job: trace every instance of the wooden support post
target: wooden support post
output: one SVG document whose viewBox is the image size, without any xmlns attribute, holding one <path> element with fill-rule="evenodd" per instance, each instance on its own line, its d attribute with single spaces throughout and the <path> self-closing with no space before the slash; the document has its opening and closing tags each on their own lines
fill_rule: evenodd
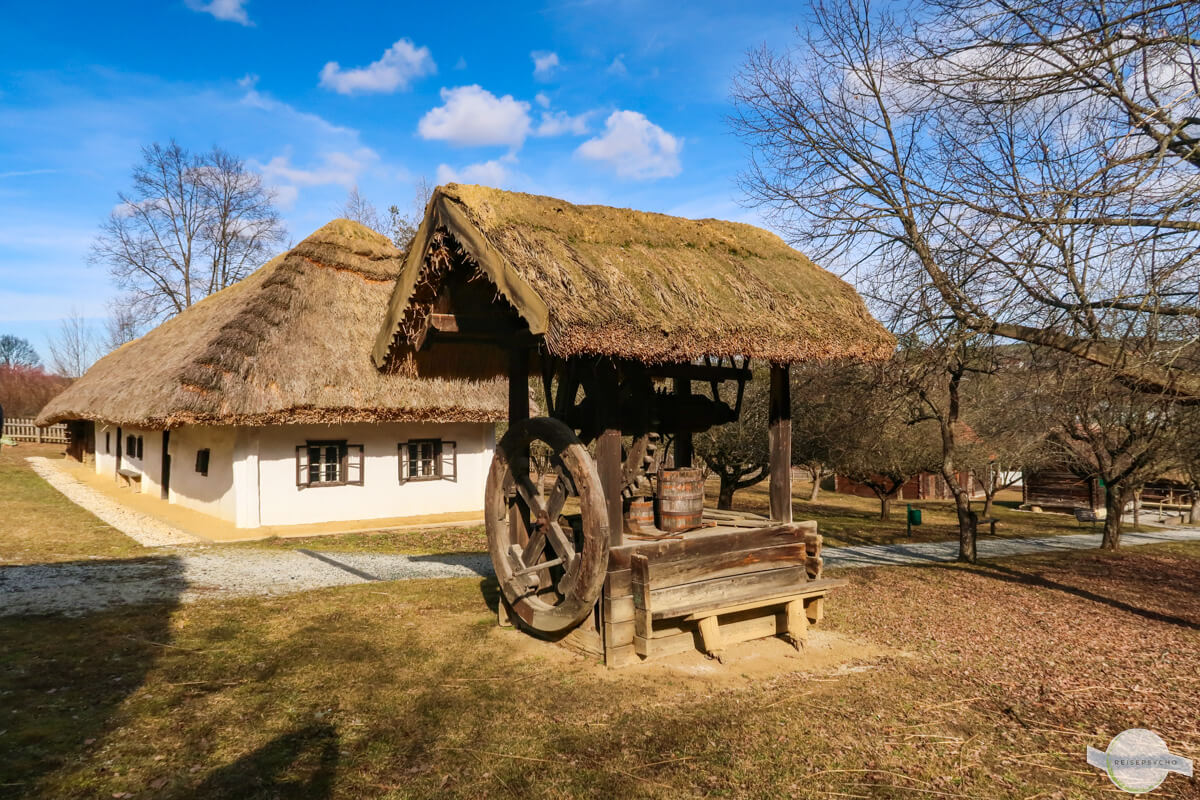
<svg viewBox="0 0 1200 800">
<path fill-rule="evenodd" d="M 785 607 L 787 635 L 794 647 L 799 650 L 807 644 L 808 636 L 808 620 L 803 599 L 796 599 L 787 603 Z"/>
<path fill-rule="evenodd" d="M 508 420 L 510 427 L 514 424 L 529 419 L 529 363 L 530 353 L 528 348 L 511 348 L 509 363 Z M 527 510 L 522 502 L 517 502 L 510 507 L 509 520 L 510 528 L 516 533 L 515 539 L 522 545 L 528 544 L 529 519 Z M 528 451 L 525 455 L 528 461 Z"/>
<path fill-rule="evenodd" d="M 692 467 L 694 458 L 693 440 L 691 432 L 681 432 L 676 435 L 674 447 L 675 452 L 674 467 Z M 673 382 L 675 395 L 686 396 L 692 394 L 691 380 L 687 378 L 675 378 Z"/>
<path fill-rule="evenodd" d="M 702 618 L 697 622 L 700 635 L 702 648 L 709 657 L 715 658 L 723 664 L 723 644 L 721 640 L 720 628 L 717 616 L 713 615 Z"/>
<path fill-rule="evenodd" d="M 620 547 L 623 541 L 622 487 L 623 483 L 621 431 L 620 423 L 618 374 L 616 366 L 612 361 L 605 359 L 596 366 L 595 395 L 596 429 L 599 433 L 595 451 L 596 462 L 608 509 L 610 547 Z"/>
<path fill-rule="evenodd" d="M 769 481 L 770 515 L 772 520 L 789 523 L 793 521 L 791 474 L 791 416 L 789 366 L 772 364 L 770 372 L 769 441 L 769 461 L 770 477 Z"/>
</svg>

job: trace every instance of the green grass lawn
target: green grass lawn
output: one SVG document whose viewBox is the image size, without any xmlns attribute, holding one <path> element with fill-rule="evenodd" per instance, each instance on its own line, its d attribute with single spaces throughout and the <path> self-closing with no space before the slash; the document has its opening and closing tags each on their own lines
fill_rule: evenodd
<svg viewBox="0 0 1200 800">
<path fill-rule="evenodd" d="M 1105 747 L 1114 734 L 1135 725 L 1155 729 L 1178 754 L 1200 759 L 1195 709 L 1200 682 L 1200 543 L 1004 560 L 975 566 L 949 565 L 847 571 L 850 585 L 836 592 L 809 654 L 794 659 L 783 642 L 766 642 L 782 655 L 769 672 L 752 666 L 746 645 L 731 649 L 724 667 L 697 657 L 698 672 L 636 668 L 610 671 L 562 649 L 495 626 L 495 585 L 475 579 L 371 583 L 275 598 L 221 599 L 131 607 L 77 618 L 0 616 L 0 796 L 27 798 L 701 797 L 1032 798 L 1070 800 L 1118 795 L 1102 774 L 1084 764 L 1084 746 Z M 63 510 L 54 495 L 33 489 L 23 501 L 27 526 L 55 529 Z M 1155 797 L 1200 797 L 1200 783 L 1172 775 Z M 844 655 L 837 662 L 819 657 L 821 641 Z M 10 528 L 3 527 L 0 546 L 12 547 Z"/>
</svg>

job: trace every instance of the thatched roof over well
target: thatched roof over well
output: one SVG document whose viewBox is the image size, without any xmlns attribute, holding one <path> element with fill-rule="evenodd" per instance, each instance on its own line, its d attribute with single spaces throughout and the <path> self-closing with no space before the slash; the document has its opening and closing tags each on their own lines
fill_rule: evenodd
<svg viewBox="0 0 1200 800">
<path fill-rule="evenodd" d="M 435 190 L 409 254 L 372 354 L 377 366 L 393 366 L 403 353 L 422 296 L 427 296 L 439 259 L 429 257 L 441 233 L 448 233 L 536 333 L 544 335 L 547 348 L 556 356 L 596 354 L 655 362 L 683 362 L 706 356 L 746 356 L 782 363 L 834 359 L 876 360 L 888 356 L 894 350 L 894 338 L 871 316 L 853 287 L 814 264 L 775 235 L 750 225 L 709 219 L 694 220 L 603 206 L 577 206 L 558 199 L 450 183 Z"/>
<path fill-rule="evenodd" d="M 383 236 L 345 219 L 329 223 L 288 252 L 276 258 L 240 282 L 205 299 L 103 358 L 44 409 L 37 423 L 48 424 L 68 419 L 85 419 L 156 428 L 193 424 L 257 424 L 372 421 L 494 421 L 504 418 L 507 394 L 504 382 L 416 378 L 382 374 L 371 364 L 370 353 L 401 268 L 403 255 Z"/>
</svg>

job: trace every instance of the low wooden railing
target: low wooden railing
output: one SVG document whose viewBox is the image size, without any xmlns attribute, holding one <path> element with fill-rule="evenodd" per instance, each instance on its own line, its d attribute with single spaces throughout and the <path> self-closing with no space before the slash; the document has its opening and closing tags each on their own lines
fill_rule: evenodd
<svg viewBox="0 0 1200 800">
<path fill-rule="evenodd" d="M 45 443 L 68 444 L 69 438 L 66 425 L 61 423 L 45 427 L 35 426 L 33 418 L 13 418 L 4 420 L 3 435 L 15 441 Z"/>
</svg>

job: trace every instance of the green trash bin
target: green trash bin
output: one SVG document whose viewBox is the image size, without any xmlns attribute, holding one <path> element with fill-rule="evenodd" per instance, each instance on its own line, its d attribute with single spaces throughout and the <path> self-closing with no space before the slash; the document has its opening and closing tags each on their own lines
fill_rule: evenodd
<svg viewBox="0 0 1200 800">
<path fill-rule="evenodd" d="M 911 538 L 911 530 L 914 525 L 918 526 L 922 524 L 922 510 L 918 508 L 913 508 L 910 503 L 906 508 L 907 535 Z"/>
</svg>

